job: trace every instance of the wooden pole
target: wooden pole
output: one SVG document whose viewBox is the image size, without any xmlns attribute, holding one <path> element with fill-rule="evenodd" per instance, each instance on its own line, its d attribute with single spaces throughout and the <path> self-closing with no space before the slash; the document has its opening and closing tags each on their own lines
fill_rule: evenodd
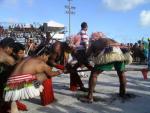
<svg viewBox="0 0 150 113">
<path fill-rule="evenodd" d="M 142 71 L 144 69 L 148 71 L 150 71 L 150 70 L 149 70 L 146 68 L 136 69 L 138 68 L 126 68 L 125 71 Z M 77 72 L 83 72 L 90 71 L 92 70 L 86 69 L 84 70 L 77 70 Z M 110 71 L 117 71 L 113 69 L 111 70 L 107 70 Z"/>
</svg>

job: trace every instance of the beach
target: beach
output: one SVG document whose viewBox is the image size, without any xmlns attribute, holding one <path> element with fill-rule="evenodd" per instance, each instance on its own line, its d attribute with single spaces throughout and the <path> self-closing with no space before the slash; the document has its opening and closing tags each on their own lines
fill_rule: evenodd
<svg viewBox="0 0 150 113">
<path fill-rule="evenodd" d="M 81 102 L 78 98 L 85 96 L 87 93 L 79 91 L 70 91 L 69 88 L 70 83 L 70 79 L 69 75 L 63 75 L 56 77 L 53 78 L 53 86 L 54 90 L 55 100 L 54 102 L 46 106 L 42 106 L 41 104 L 40 97 L 35 98 L 33 99 L 20 101 L 26 104 L 28 108 L 28 111 L 21 111 L 21 113 L 150 113 L 150 106 L 149 108 L 150 102 L 150 81 L 149 77 L 150 73 L 148 73 L 148 79 L 144 81 L 142 73 L 139 71 L 128 71 L 125 73 L 127 78 L 127 94 L 125 98 L 123 99 L 118 96 L 119 88 L 119 82 L 118 77 L 115 71 L 109 71 L 107 72 L 103 72 L 100 76 L 99 74 L 97 84 L 96 86 L 94 96 L 95 100 L 92 104 L 90 103 L 85 103 Z M 129 65 L 128 68 L 137 68 L 141 69 L 147 67 L 143 65 Z M 85 85 L 85 87 L 88 87 L 88 80 L 89 76 L 86 78 L 82 78 L 82 80 Z M 90 72 L 86 72 L 86 74 L 90 75 Z"/>
</svg>

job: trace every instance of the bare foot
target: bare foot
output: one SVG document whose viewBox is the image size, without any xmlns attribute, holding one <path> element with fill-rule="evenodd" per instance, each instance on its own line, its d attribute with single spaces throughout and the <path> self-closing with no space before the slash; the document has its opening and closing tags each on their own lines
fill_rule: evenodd
<svg viewBox="0 0 150 113">
<path fill-rule="evenodd" d="M 81 97 L 77 99 L 84 103 L 93 103 L 93 99 L 91 99 L 87 97 Z"/>
</svg>

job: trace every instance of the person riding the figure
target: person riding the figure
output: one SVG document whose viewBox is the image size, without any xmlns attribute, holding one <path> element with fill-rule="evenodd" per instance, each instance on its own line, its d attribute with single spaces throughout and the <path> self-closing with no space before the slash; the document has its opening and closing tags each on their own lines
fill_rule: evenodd
<svg viewBox="0 0 150 113">
<path fill-rule="evenodd" d="M 86 22 L 82 22 L 81 25 L 81 29 L 79 33 L 77 34 L 81 36 L 80 45 L 82 45 L 86 50 L 88 47 L 89 41 L 89 37 L 87 33 L 88 27 L 87 23 Z"/>
</svg>

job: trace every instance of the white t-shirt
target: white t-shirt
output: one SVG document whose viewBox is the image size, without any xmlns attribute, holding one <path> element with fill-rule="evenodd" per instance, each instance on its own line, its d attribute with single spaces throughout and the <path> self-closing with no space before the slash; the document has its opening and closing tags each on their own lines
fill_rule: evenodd
<svg viewBox="0 0 150 113">
<path fill-rule="evenodd" d="M 82 30 L 78 33 L 80 34 L 82 39 L 80 39 L 84 42 L 87 42 L 89 38 L 89 37 L 86 31 L 84 30 Z"/>
</svg>

